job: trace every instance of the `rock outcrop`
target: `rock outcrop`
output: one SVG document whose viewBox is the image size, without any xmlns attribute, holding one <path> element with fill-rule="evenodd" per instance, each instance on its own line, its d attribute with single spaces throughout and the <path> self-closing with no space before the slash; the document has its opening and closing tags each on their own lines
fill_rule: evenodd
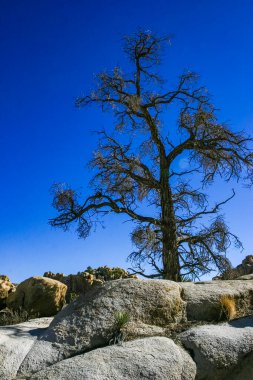
<svg viewBox="0 0 253 380">
<path fill-rule="evenodd" d="M 7 300 L 7 305 L 9 309 L 16 310 L 26 310 L 30 315 L 44 317 L 49 317 L 54 315 L 60 310 L 61 310 L 65 302 L 65 297 L 67 289 L 67 286 L 58 281 L 51 279 L 43 277 L 31 277 L 18 285 L 15 292 L 10 295 Z"/>
<path fill-rule="evenodd" d="M 16 335 L 24 349 L 14 349 L 15 355 L 20 356 L 13 365 L 14 373 L 9 370 L 13 361 L 12 351 L 8 351 L 8 339 L 0 332 L 0 350 L 3 354 L 1 378 L 5 380 L 14 380 L 13 373 L 17 375 L 16 379 L 44 380 L 107 379 L 161 379 L 186 380 L 190 379 L 203 380 L 251 380 L 253 376 L 252 360 L 253 356 L 253 281 L 245 279 L 241 280 L 197 283 L 179 283 L 163 280 L 143 280 L 125 279 L 105 282 L 101 287 L 93 287 L 57 314 L 47 329 L 42 332 L 35 341 L 26 342 L 27 336 Z M 15 335 L 15 329 L 11 329 L 11 335 Z M 225 323 L 222 318 L 231 319 Z M 248 314 L 248 317 L 240 317 Z"/>
<path fill-rule="evenodd" d="M 14 284 L 12 284 L 8 276 L 4 275 L 0 275 L 0 310 L 6 307 L 6 301 L 9 295 L 14 292 L 16 288 Z"/>
<path fill-rule="evenodd" d="M 230 280 L 235 279 L 242 276 L 247 275 L 253 274 L 253 255 L 248 255 L 243 259 L 242 263 L 235 267 L 236 268 L 231 268 L 225 271 L 222 275 L 214 277 L 213 280 Z"/>
<path fill-rule="evenodd" d="M 67 285 L 67 289 L 66 298 L 67 303 L 71 302 L 77 295 L 84 294 L 93 286 L 103 285 L 102 284 L 107 281 L 122 279 L 127 278 L 137 278 L 136 276 L 132 275 L 127 271 L 121 268 L 117 267 L 111 268 L 107 266 L 103 266 L 96 269 L 89 267 L 83 272 L 79 272 L 76 274 L 64 275 L 63 273 L 59 273 L 45 272 L 44 276 L 52 279 L 57 280 Z"/>
<path fill-rule="evenodd" d="M 45 368 L 49 363 L 48 358 L 46 361 L 41 353 L 46 348 L 47 352 L 52 351 L 52 365 L 55 357 L 55 345 L 58 345 L 58 350 L 62 358 L 72 355 L 73 353 L 82 352 L 107 344 L 114 336 L 115 331 L 116 313 L 122 311 L 128 313 L 130 317 L 132 329 L 141 325 L 142 329 L 150 329 L 150 326 L 166 328 L 171 324 L 180 323 L 184 316 L 184 312 L 185 304 L 180 295 L 181 287 L 177 283 L 169 281 L 158 281 L 160 280 L 147 281 L 131 279 L 126 279 L 107 282 L 102 286 L 97 288 L 93 288 L 84 295 L 64 308 L 54 319 L 50 326 L 40 340 L 36 342 L 33 351 L 26 358 L 22 365 L 21 374 L 27 374 L 27 369 L 31 370 L 31 363 L 36 363 L 34 370 Z"/>
<path fill-rule="evenodd" d="M 175 344 L 172 340 L 165 337 L 155 337 L 153 338 L 139 339 L 134 341 L 123 343 L 123 345 L 116 345 L 98 349 L 83 355 L 79 355 L 56 364 L 45 370 L 39 372 L 30 378 L 30 380 L 81 380 L 100 380 L 104 379 L 109 380 L 131 380 L 149 379 L 164 380 L 195 380 L 196 366 L 190 355 L 180 347 Z"/>
<path fill-rule="evenodd" d="M 247 365 L 248 357 L 253 355 L 253 318 L 249 317 L 238 320 L 218 325 L 210 325 L 193 328 L 181 334 L 180 339 L 186 349 L 190 351 L 197 365 L 197 380 L 203 380 L 225 379 L 228 380 L 232 378 L 246 380 L 253 379 L 253 363 Z M 243 377 L 241 371 L 244 367 L 245 374 L 247 368 L 247 377 Z M 238 377 L 233 377 L 237 371 Z"/>
<path fill-rule="evenodd" d="M 219 321 L 223 318 L 225 318 L 224 312 L 227 313 L 223 306 L 222 301 L 224 297 L 228 297 L 234 305 L 235 311 L 236 313 L 234 317 L 240 317 L 250 315 L 253 311 L 253 281 L 244 281 L 232 280 L 230 281 L 220 281 L 198 282 L 194 283 L 188 282 L 180 284 L 182 288 L 182 296 L 186 303 L 186 312 L 188 321 Z"/>
<path fill-rule="evenodd" d="M 32 347 L 34 342 L 37 338 L 51 322 L 51 318 L 41 318 L 26 322 L 21 324 L 3 327 L 0 327 L 0 380 L 10 380 L 14 378 L 17 374 L 19 367 L 27 354 Z"/>
</svg>

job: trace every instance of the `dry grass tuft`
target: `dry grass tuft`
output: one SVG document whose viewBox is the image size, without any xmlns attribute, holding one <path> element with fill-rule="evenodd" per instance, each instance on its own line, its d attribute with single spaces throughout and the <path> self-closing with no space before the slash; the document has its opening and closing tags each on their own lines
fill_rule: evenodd
<svg viewBox="0 0 253 380">
<path fill-rule="evenodd" d="M 221 316 L 224 314 L 227 320 L 231 320 L 235 318 L 237 313 L 236 309 L 236 305 L 234 297 L 229 295 L 225 295 L 220 298 L 221 312 Z"/>
</svg>

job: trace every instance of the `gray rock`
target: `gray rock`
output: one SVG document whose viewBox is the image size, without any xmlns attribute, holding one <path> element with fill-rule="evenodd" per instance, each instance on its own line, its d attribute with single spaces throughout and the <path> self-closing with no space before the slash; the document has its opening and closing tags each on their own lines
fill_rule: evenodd
<svg viewBox="0 0 253 380">
<path fill-rule="evenodd" d="M 253 301 L 252 297 L 253 289 L 253 281 L 245 281 L 232 280 L 228 281 L 216 281 L 193 283 L 180 283 L 183 290 L 182 295 L 183 299 L 187 302 L 186 311 L 188 321 L 220 321 L 222 310 L 220 301 L 222 296 L 228 296 L 232 299 L 234 299 L 237 313 L 237 318 L 251 314 L 253 309 Z"/>
<path fill-rule="evenodd" d="M 245 356 L 241 361 L 236 368 L 233 368 L 225 379 L 226 380 L 252 380 L 253 378 L 253 364 L 252 366 L 253 360 L 253 352 L 250 354 Z"/>
<path fill-rule="evenodd" d="M 43 341 L 37 340 L 30 348 L 30 349 L 19 363 L 18 371 L 16 372 L 18 377 L 28 376 L 33 373 L 39 371 L 43 367 L 49 366 L 52 362 L 56 363 L 66 358 L 64 351 L 64 346 L 55 344 L 47 341 Z M 69 356 L 70 353 L 68 349 Z M 26 358 L 29 357 L 29 360 Z"/>
<path fill-rule="evenodd" d="M 197 375 L 196 379 L 201 380 L 228 380 L 232 379 L 237 380 L 248 380 L 253 379 L 253 370 L 252 361 L 250 364 L 249 355 L 252 359 L 253 347 L 253 318 L 249 317 L 218 325 L 206 325 L 199 327 L 193 328 L 181 334 L 180 338 L 185 348 L 191 352 L 193 358 L 197 365 Z M 245 376 L 241 376 L 244 372 Z"/>
<path fill-rule="evenodd" d="M 125 343 L 121 346 L 118 345 L 97 349 L 91 352 L 73 357 L 56 364 L 30 377 L 30 380 L 81 380 L 131 380 L 147 379 L 166 380 L 195 380 L 196 366 L 189 354 L 175 344 L 172 340 L 162 337 L 151 338 L 141 339 Z"/>
<path fill-rule="evenodd" d="M 20 369 L 20 374 L 27 374 L 28 370 L 34 372 L 56 362 L 55 347 L 61 352 L 60 356 L 65 357 L 91 349 L 108 344 L 109 340 L 113 337 L 115 330 L 115 313 L 119 311 L 128 311 L 132 325 L 141 326 L 142 336 L 149 335 L 151 330 L 150 326 L 164 327 L 172 323 L 179 322 L 183 319 L 185 305 L 180 296 L 181 288 L 177 283 L 169 281 L 157 280 L 150 281 L 131 279 L 109 281 L 99 288 L 94 288 L 62 310 L 55 318 L 41 339 L 35 343 L 33 349 L 26 357 Z M 55 352 L 51 355 L 51 359 L 49 354 L 44 360 L 43 347 L 40 341 L 46 341 L 47 350 Z M 145 325 L 147 325 L 148 334 L 145 334 Z"/>
<path fill-rule="evenodd" d="M 253 280 L 253 274 L 247 274 L 249 275 L 244 275 L 237 278 L 235 279 L 238 280 Z"/>
<path fill-rule="evenodd" d="M 5 326 L 0 328 L 0 380 L 9 380 L 13 379 L 16 375 L 20 365 L 29 351 L 33 347 L 34 342 L 37 338 L 44 330 L 48 326 L 52 319 L 50 318 L 45 318 L 41 319 L 36 319 L 31 321 L 16 325 L 9 326 Z"/>
</svg>

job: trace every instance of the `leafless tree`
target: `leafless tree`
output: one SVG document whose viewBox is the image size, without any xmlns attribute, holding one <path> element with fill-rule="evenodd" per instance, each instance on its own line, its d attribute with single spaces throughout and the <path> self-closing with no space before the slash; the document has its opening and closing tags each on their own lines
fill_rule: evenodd
<svg viewBox="0 0 253 380">
<path fill-rule="evenodd" d="M 123 214 L 136 224 L 131 236 L 137 250 L 129 255 L 134 272 L 149 277 L 179 281 L 185 278 L 196 279 L 216 268 L 222 273 L 229 265 L 226 253 L 231 244 L 241 248 L 240 240 L 229 231 L 223 217 L 219 214 L 221 207 L 235 195 L 234 190 L 228 198 L 213 205 L 209 204 L 206 189 L 218 175 L 226 181 L 244 179 L 252 183 L 253 154 L 251 149 L 252 139 L 243 132 L 233 132 L 229 126 L 218 122 L 215 109 L 206 88 L 198 86 L 198 76 L 192 72 L 185 72 L 179 77 L 176 85 L 166 90 L 167 84 L 157 73 L 156 69 L 160 63 L 161 49 L 166 42 L 166 38 L 159 38 L 148 32 L 139 32 L 125 39 L 125 52 L 130 59 L 133 69 L 132 74 L 125 74 L 118 66 L 111 72 L 103 72 L 97 76 L 97 87 L 90 95 L 78 98 L 75 105 L 82 107 L 94 103 L 100 105 L 103 110 L 112 110 L 116 122 L 111 135 L 104 131 L 99 132 L 99 141 L 98 148 L 90 164 L 96 173 L 92 181 L 93 193 L 84 202 L 72 188 L 55 185 L 53 204 L 59 214 L 49 221 L 52 226 L 67 229 L 73 222 L 77 222 L 77 231 L 80 237 L 87 237 L 97 217 L 112 213 Z M 145 263 L 150 263 L 154 270 L 149 276 L 144 270 Z M 175 113 L 177 111 L 177 121 L 172 123 Z M 168 117 L 171 110 L 172 118 Z"/>
</svg>

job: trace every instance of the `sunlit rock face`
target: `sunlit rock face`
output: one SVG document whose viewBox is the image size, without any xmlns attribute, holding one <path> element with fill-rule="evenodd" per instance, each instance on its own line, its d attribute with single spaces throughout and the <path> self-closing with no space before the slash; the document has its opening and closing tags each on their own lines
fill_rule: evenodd
<svg viewBox="0 0 253 380">
<path fill-rule="evenodd" d="M 181 380 L 237 380 L 253 378 L 252 367 L 253 348 L 252 344 L 253 334 L 253 283 L 251 279 L 189 283 L 177 283 L 172 281 L 160 280 L 123 279 L 105 282 L 100 286 L 91 287 L 87 292 L 65 307 L 55 316 L 49 326 L 43 330 L 36 329 L 27 335 L 21 324 L 0 329 L 0 352 L 2 352 L 1 379 L 8 380 L 16 379 L 45 380 L 114 379 Z M 8 355 L 3 354 L 9 346 Z"/>
<path fill-rule="evenodd" d="M 71 356 L 75 353 L 87 351 L 104 345 L 108 345 L 113 336 L 115 328 L 115 316 L 117 312 L 123 311 L 129 314 L 131 322 L 131 332 L 136 331 L 137 338 L 140 330 L 142 336 L 165 334 L 165 329 L 176 324 L 181 322 L 184 317 L 185 309 L 185 303 L 181 297 L 181 288 L 179 284 L 171 281 L 157 280 L 150 281 L 131 279 L 109 281 L 99 287 L 95 287 L 62 310 L 54 319 L 50 326 L 45 332 L 39 341 L 34 344 L 33 351 L 28 354 L 21 367 L 21 373 L 26 375 L 33 362 L 37 364 L 35 370 L 42 369 L 55 362 L 55 347 L 57 347 L 61 358 Z M 52 352 L 51 363 L 49 357 L 45 358 L 41 353 L 45 350 L 45 345 L 47 350 Z"/>
<path fill-rule="evenodd" d="M 138 278 L 134 275 L 132 275 L 127 271 L 118 267 L 111 268 L 107 266 L 102 266 L 95 269 L 89 267 L 83 272 L 79 272 L 76 274 L 64 275 L 63 273 L 59 273 L 45 272 L 43 277 L 46 277 L 57 280 L 67 285 L 66 302 L 69 303 L 79 295 L 84 294 L 92 287 L 101 285 L 107 281 L 122 279 L 127 278 Z"/>
<path fill-rule="evenodd" d="M 0 275 L 0 309 L 4 309 L 2 308 L 6 307 L 6 301 L 8 297 L 11 293 L 15 292 L 16 288 L 17 287 L 13 284 L 11 282 L 8 276 L 4 275 Z"/>
<path fill-rule="evenodd" d="M 54 316 L 59 310 L 61 310 L 65 302 L 65 297 L 67 289 L 66 285 L 58 281 L 44 277 L 31 277 L 18 285 L 15 292 L 10 295 L 7 300 L 7 305 L 9 309 L 16 310 L 26 310 L 30 315 L 44 317 Z"/>
</svg>

